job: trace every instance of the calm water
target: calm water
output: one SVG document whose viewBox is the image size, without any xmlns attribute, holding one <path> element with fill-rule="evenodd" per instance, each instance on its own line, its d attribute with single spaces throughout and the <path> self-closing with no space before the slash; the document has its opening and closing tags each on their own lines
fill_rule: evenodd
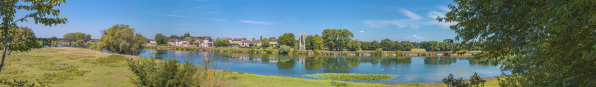
<svg viewBox="0 0 596 87">
<path fill-rule="evenodd" d="M 454 75 L 455 78 L 463 77 L 465 79 L 469 79 L 475 72 L 482 77 L 488 77 L 499 76 L 503 73 L 499 70 L 499 66 L 494 66 L 478 65 L 474 59 L 465 58 L 415 57 L 391 57 L 349 56 L 317 56 L 293 55 L 252 54 L 224 53 L 217 53 L 186 51 L 161 50 L 149 49 L 145 49 L 138 56 L 150 57 L 149 52 L 153 52 L 156 58 L 165 58 L 174 59 L 183 61 L 188 60 L 195 64 L 201 63 L 203 56 L 215 56 L 215 57 L 219 64 L 223 65 L 231 71 L 257 74 L 262 75 L 295 77 L 311 79 L 317 79 L 315 78 L 303 76 L 304 74 L 327 73 L 348 73 L 371 74 L 389 74 L 400 75 L 396 78 L 387 80 L 373 81 L 376 83 L 386 83 L 437 82 L 441 82 L 442 79 L 447 77 L 450 73 Z M 506 74 L 510 74 L 509 72 L 505 72 Z"/>
</svg>

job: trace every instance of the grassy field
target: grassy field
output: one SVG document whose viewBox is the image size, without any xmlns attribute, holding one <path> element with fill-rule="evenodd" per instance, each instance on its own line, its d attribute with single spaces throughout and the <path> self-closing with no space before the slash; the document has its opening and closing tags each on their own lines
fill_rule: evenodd
<svg viewBox="0 0 596 87">
<path fill-rule="evenodd" d="M 7 63 L 0 74 L 0 79 L 6 79 L 10 80 L 14 79 L 18 80 L 41 81 L 49 82 L 49 86 L 64 87 L 70 87 L 74 86 L 81 87 L 97 86 L 104 87 L 110 87 L 135 86 L 130 81 L 131 77 L 136 77 L 128 68 L 124 60 L 116 58 L 120 56 L 136 59 L 141 57 L 135 56 L 105 53 L 99 51 L 79 48 L 61 47 L 52 47 L 50 48 L 34 49 L 28 52 L 13 52 L 12 56 L 7 56 L 5 63 Z M 258 86 L 275 87 L 289 87 L 318 86 L 322 87 L 341 86 L 353 86 L 360 87 L 364 86 L 385 87 L 422 87 L 432 85 L 445 86 L 441 84 L 418 84 L 414 83 L 394 85 L 380 84 L 360 83 L 325 80 L 315 80 L 289 77 L 271 76 L 256 75 L 254 74 L 238 72 L 227 72 L 226 78 L 228 84 L 229 82 L 231 86 L 247 86 L 254 87 Z M 488 81 L 487 86 L 496 86 L 496 80 Z"/>
</svg>

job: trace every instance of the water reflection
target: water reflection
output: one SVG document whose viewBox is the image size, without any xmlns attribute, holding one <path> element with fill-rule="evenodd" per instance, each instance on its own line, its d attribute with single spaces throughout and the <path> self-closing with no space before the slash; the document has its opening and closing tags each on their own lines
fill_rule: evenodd
<svg viewBox="0 0 596 87">
<path fill-rule="evenodd" d="M 315 79 L 315 78 L 303 76 L 304 74 L 327 73 L 348 73 L 371 74 L 389 74 L 400 75 L 396 78 L 387 80 L 374 81 L 380 83 L 400 83 L 423 82 L 439 82 L 451 73 L 457 78 L 458 77 L 468 78 L 475 73 L 469 71 L 476 71 L 482 77 L 487 77 L 500 76 L 501 72 L 498 66 L 489 66 L 479 64 L 478 60 L 471 58 L 452 58 L 430 57 L 385 57 L 363 56 L 317 56 L 295 55 L 267 54 L 249 54 L 227 53 L 217 53 L 186 51 L 158 50 L 152 49 L 145 49 L 138 55 L 141 56 L 148 57 L 150 52 L 154 53 L 155 57 L 160 58 L 166 57 L 172 59 L 183 61 L 187 60 L 195 64 L 199 64 L 204 60 L 209 59 L 205 56 L 213 56 L 215 61 L 222 64 L 226 69 L 237 72 L 251 73 L 260 75 L 281 76 L 296 77 L 300 78 Z M 510 74 L 509 72 L 505 72 L 506 74 Z"/>
</svg>

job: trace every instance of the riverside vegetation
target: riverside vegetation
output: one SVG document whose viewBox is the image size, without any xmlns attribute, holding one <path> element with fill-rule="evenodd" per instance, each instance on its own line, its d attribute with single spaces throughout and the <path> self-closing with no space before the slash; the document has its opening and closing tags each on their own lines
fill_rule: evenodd
<svg viewBox="0 0 596 87">
<path fill-rule="evenodd" d="M 111 87 L 132 86 L 137 86 L 132 82 L 131 78 L 138 78 L 128 65 L 127 58 L 136 61 L 146 61 L 151 58 L 135 56 L 107 53 L 96 50 L 80 48 L 62 47 L 47 47 L 49 48 L 34 49 L 28 52 L 16 52 L 12 55 L 7 57 L 6 71 L 0 72 L 0 80 L 13 81 L 13 80 L 22 81 L 28 81 L 28 84 L 41 82 L 47 85 L 60 87 L 65 86 L 73 86 L 73 84 L 77 84 L 77 86 L 107 86 Z M 221 74 L 222 83 L 230 83 L 230 86 L 270 86 L 274 87 L 285 86 L 325 86 L 329 87 L 334 86 L 354 86 L 359 87 L 366 86 L 389 87 L 423 87 L 428 85 L 412 83 L 396 85 L 391 85 L 375 83 L 360 83 L 340 81 L 324 80 L 314 80 L 290 77 L 274 76 L 266 76 L 240 72 L 232 72 L 225 70 L 213 70 L 212 72 Z M 156 68 L 165 67 L 161 64 L 167 64 L 168 61 L 156 60 Z M 497 82 L 496 80 L 491 80 L 486 83 L 487 86 L 495 86 Z M 182 64 L 178 64 L 178 71 L 183 70 L 186 65 Z M 193 65 L 200 69 L 194 73 L 203 71 L 198 65 Z M 151 74 L 160 75 L 157 71 Z M 167 66 L 173 66 L 171 63 Z M 203 64 L 198 64 L 202 66 Z M 445 86 L 441 84 L 440 86 Z"/>
</svg>

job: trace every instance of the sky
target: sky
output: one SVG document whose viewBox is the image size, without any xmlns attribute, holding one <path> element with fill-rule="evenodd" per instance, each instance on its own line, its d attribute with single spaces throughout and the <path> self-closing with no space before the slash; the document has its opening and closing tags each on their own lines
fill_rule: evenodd
<svg viewBox="0 0 596 87">
<path fill-rule="evenodd" d="M 158 33 L 168 36 L 173 35 L 181 36 L 185 33 L 189 33 L 193 36 L 230 37 L 253 39 L 253 37 L 257 38 L 278 37 L 286 33 L 293 33 L 297 37 L 301 32 L 310 35 L 320 34 L 325 29 L 347 29 L 354 34 L 354 39 L 361 41 L 380 41 L 387 38 L 400 41 L 441 41 L 454 38 L 457 34 L 447 27 L 458 23 L 451 23 L 437 22 L 436 17 L 443 16 L 450 10 L 447 6 L 454 3 L 448 0 L 68 0 L 56 9 L 61 11 L 58 17 L 68 18 L 68 23 L 54 26 L 45 26 L 41 24 L 35 24 L 31 18 L 29 22 L 19 22 L 17 26 L 26 26 L 32 29 L 37 37 L 50 37 L 55 36 L 60 38 L 65 34 L 71 32 L 81 32 L 90 34 L 94 40 L 101 37 L 99 31 L 118 24 L 130 25 L 137 32 L 151 39 Z M 18 10 L 15 18 L 19 18 L 31 12 Z"/>
</svg>

